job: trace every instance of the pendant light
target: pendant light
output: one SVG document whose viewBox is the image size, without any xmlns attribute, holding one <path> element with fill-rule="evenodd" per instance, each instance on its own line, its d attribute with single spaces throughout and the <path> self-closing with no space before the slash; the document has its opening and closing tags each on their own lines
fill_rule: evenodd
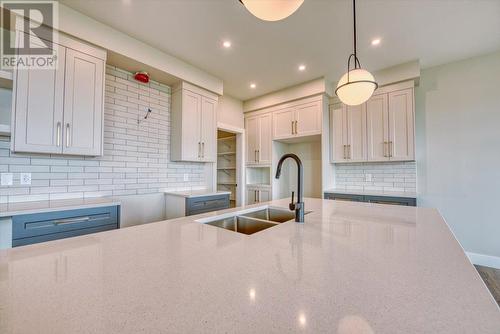
<svg viewBox="0 0 500 334">
<path fill-rule="evenodd" d="M 354 53 L 349 56 L 348 61 L 348 72 L 342 76 L 338 83 L 335 93 L 344 104 L 353 106 L 361 104 L 367 101 L 372 95 L 374 91 L 378 86 L 372 74 L 364 69 L 363 70 L 357 57 L 356 38 L 356 11 L 355 0 L 353 0 L 354 43 Z M 354 64 L 354 68 L 351 69 L 351 60 Z"/>
<path fill-rule="evenodd" d="M 305 0 L 239 0 L 245 7 L 249 12 L 258 18 L 265 21 L 278 21 L 283 19 L 293 14 L 302 4 Z"/>
</svg>

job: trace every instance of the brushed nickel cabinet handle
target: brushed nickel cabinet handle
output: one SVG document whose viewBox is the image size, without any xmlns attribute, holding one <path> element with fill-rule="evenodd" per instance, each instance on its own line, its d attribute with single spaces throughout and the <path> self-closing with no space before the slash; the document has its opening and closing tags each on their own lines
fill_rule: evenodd
<svg viewBox="0 0 500 334">
<path fill-rule="evenodd" d="M 343 145 L 343 158 L 346 159 L 347 159 L 346 150 L 346 146 L 348 145 Z"/>
<path fill-rule="evenodd" d="M 257 150 L 257 162 L 260 162 L 260 150 Z"/>
<path fill-rule="evenodd" d="M 294 121 L 291 122 L 291 126 L 292 136 L 294 133 Z"/>
<path fill-rule="evenodd" d="M 202 158 L 206 157 L 205 156 L 205 144 L 206 143 L 202 142 Z"/>
<path fill-rule="evenodd" d="M 90 219 L 91 218 L 87 216 L 85 217 L 75 218 L 69 219 L 65 219 L 57 220 L 52 223 L 55 225 L 63 225 L 79 223 L 89 221 Z"/>
<path fill-rule="evenodd" d="M 295 121 L 295 134 L 298 134 L 298 121 Z"/>
<path fill-rule="evenodd" d="M 56 139 L 56 145 L 58 148 L 61 144 L 61 122 L 57 122 Z"/>
<path fill-rule="evenodd" d="M 349 145 L 351 144 L 347 145 L 347 158 L 350 159 L 351 159 L 351 145 Z"/>
<path fill-rule="evenodd" d="M 388 142 L 389 152 L 389 157 L 393 157 L 393 142 L 391 141 Z"/>
<path fill-rule="evenodd" d="M 68 122 L 66 125 L 66 147 L 69 147 L 70 145 L 70 125 Z"/>
<path fill-rule="evenodd" d="M 198 158 L 202 157 L 201 156 L 201 142 L 198 142 Z"/>
</svg>

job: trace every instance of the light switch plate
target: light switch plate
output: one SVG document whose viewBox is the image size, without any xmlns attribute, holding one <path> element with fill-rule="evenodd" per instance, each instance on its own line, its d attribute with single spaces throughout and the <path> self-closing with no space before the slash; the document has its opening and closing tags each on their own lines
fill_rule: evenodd
<svg viewBox="0 0 500 334">
<path fill-rule="evenodd" d="M 31 185 L 31 173 L 20 173 L 20 184 L 23 185 Z"/>
<path fill-rule="evenodd" d="M 365 174 L 365 182 L 371 182 L 372 180 L 372 174 Z"/>
<path fill-rule="evenodd" d="M 13 174 L 11 173 L 1 173 L 1 182 L 0 182 L 2 186 L 9 186 L 13 185 Z"/>
</svg>

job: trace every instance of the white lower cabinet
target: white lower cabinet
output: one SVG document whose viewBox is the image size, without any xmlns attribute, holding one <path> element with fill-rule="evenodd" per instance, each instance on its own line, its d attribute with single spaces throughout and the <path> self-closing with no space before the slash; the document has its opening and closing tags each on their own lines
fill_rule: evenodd
<svg viewBox="0 0 500 334">
<path fill-rule="evenodd" d="M 217 97 L 216 95 L 184 82 L 175 87 L 172 96 L 172 118 L 171 141 L 171 160 L 178 161 L 216 162 L 216 141 L 217 137 L 216 116 Z"/>
<path fill-rule="evenodd" d="M 11 149 L 16 152 L 81 155 L 97 156 L 102 154 L 103 120 L 104 83 L 106 52 L 62 34 L 59 37 L 59 44 L 53 44 L 57 58 L 57 67 L 53 69 L 15 69 L 13 80 L 12 130 Z"/>
<path fill-rule="evenodd" d="M 382 88 L 364 104 L 357 106 L 347 106 L 331 107 L 330 114 L 331 144 L 331 161 L 335 163 L 344 162 L 383 161 L 415 161 L 415 132 L 414 95 L 413 83 L 403 83 Z"/>
<path fill-rule="evenodd" d="M 271 193 L 271 189 L 265 188 L 249 188 L 251 187 L 247 188 L 247 196 L 246 201 L 248 206 L 249 205 L 254 204 L 262 202 L 267 202 L 271 200 L 272 198 Z"/>
</svg>

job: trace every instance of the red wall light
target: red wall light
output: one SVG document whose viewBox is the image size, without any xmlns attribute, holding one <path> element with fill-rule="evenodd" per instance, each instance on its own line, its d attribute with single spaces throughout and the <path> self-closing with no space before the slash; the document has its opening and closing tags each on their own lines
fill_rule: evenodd
<svg viewBox="0 0 500 334">
<path fill-rule="evenodd" d="M 149 74 L 147 72 L 141 71 L 140 72 L 136 72 L 134 75 L 134 79 L 140 82 L 144 83 L 148 83 L 149 81 Z"/>
</svg>

